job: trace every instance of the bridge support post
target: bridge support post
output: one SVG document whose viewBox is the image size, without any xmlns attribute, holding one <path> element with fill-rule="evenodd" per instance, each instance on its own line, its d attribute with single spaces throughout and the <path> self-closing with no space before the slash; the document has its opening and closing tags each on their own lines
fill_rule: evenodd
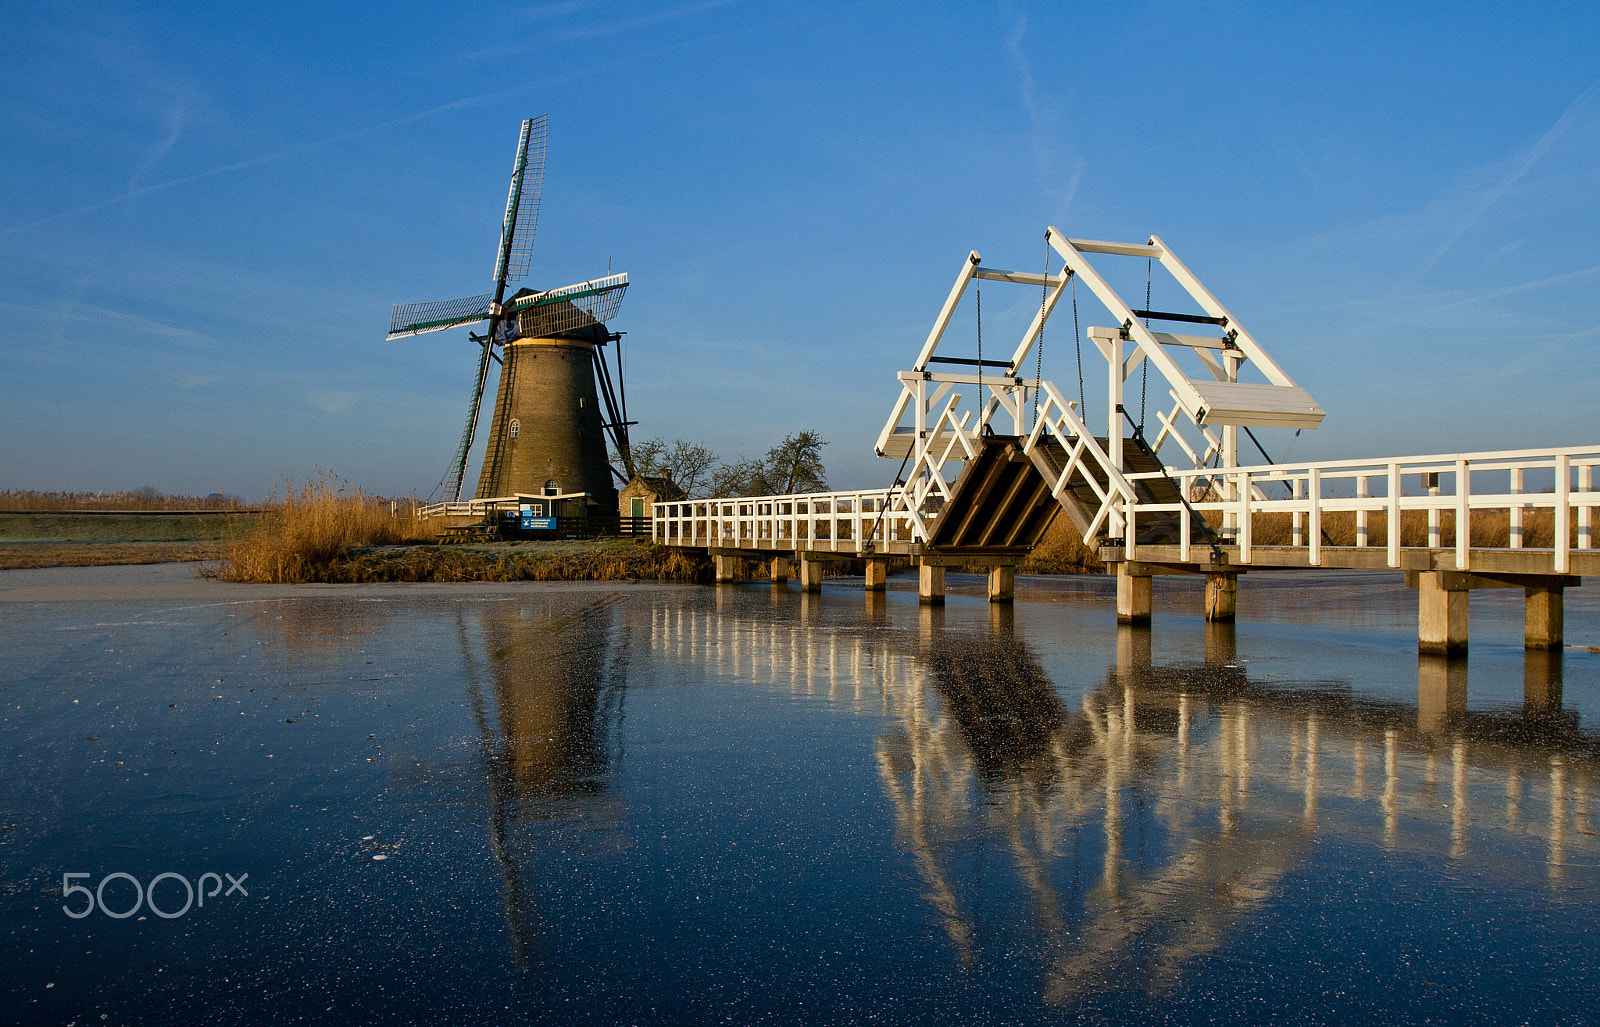
<svg viewBox="0 0 1600 1027">
<path fill-rule="evenodd" d="M 1525 588 L 1525 648 L 1534 650 L 1561 649 L 1564 642 L 1564 591 L 1561 585 L 1549 586 L 1529 586 Z"/>
<path fill-rule="evenodd" d="M 867 558 L 865 565 L 865 587 L 868 592 L 882 592 L 886 590 L 886 583 L 888 567 L 888 560 L 884 558 Z"/>
<path fill-rule="evenodd" d="M 1418 575 L 1419 602 L 1419 652 L 1440 655 L 1465 653 L 1468 643 L 1468 590 L 1459 583 L 1447 580 L 1445 572 L 1426 572 Z"/>
<path fill-rule="evenodd" d="M 715 581 L 719 583 L 735 582 L 740 579 L 743 561 L 739 557 L 717 554 L 713 554 Z"/>
<path fill-rule="evenodd" d="M 1015 583 L 1015 568 L 1011 565 L 1000 565 L 990 568 L 988 575 L 988 600 L 992 603 L 1002 603 L 1014 601 Z"/>
<path fill-rule="evenodd" d="M 945 567 L 941 565 L 936 566 L 922 563 L 919 568 L 919 598 L 921 603 L 933 605 L 942 605 L 945 600 Z"/>
<path fill-rule="evenodd" d="M 771 560 L 770 571 L 771 581 L 775 584 L 787 583 L 790 576 L 790 560 L 785 556 L 776 556 Z"/>
<path fill-rule="evenodd" d="M 1206 576 L 1205 597 L 1205 617 L 1208 622 L 1233 622 L 1236 618 L 1237 586 L 1238 577 L 1236 573 L 1220 573 L 1208 572 Z"/>
<path fill-rule="evenodd" d="M 822 581 L 823 562 L 807 553 L 800 556 L 800 579 L 801 591 L 807 593 L 820 593 Z"/>
<path fill-rule="evenodd" d="M 1130 573 L 1128 562 L 1118 563 L 1117 576 L 1117 611 L 1119 624 L 1148 624 L 1151 618 L 1152 604 L 1152 578 L 1149 574 L 1137 575 Z"/>
</svg>

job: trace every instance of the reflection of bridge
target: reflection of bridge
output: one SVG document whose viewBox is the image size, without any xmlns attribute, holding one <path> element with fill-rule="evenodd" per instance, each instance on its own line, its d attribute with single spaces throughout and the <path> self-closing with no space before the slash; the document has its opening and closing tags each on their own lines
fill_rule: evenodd
<svg viewBox="0 0 1600 1027">
<path fill-rule="evenodd" d="M 1600 571 L 1593 531 L 1600 446 L 1287 464 L 1271 462 L 1252 428 L 1317 428 L 1325 413 L 1158 237 L 1139 244 L 1068 239 L 1051 227 L 1045 237 L 1063 270 L 1039 274 L 987 268 L 970 252 L 912 368 L 899 374 L 899 395 L 875 446 L 878 456 L 902 460 L 894 487 L 872 491 L 657 503 L 653 532 L 660 543 L 708 549 L 717 559 L 719 580 L 732 580 L 744 559 L 772 560 L 774 577 L 787 578 L 789 561 L 799 561 L 802 589 L 820 588 L 822 560 L 866 559 L 868 590 L 882 588 L 889 555 L 913 556 L 919 564 L 923 599 L 942 600 L 946 565 L 990 566 L 990 599 L 1010 599 L 1013 570 L 1060 512 L 1118 573 L 1118 619 L 1135 624 L 1150 619 L 1153 574 L 1205 573 L 1208 619 L 1233 619 L 1238 573 L 1251 568 L 1387 568 L 1404 571 L 1419 594 L 1419 649 L 1446 652 L 1465 648 L 1469 589 L 1519 587 L 1526 591 L 1528 648 L 1561 647 L 1564 589 Z M 1051 313 L 1070 288 L 1076 325 L 1079 279 L 1113 318 L 1114 327 L 1089 327 L 1082 337 L 1106 360 L 1105 432 L 1089 428 L 1086 392 L 1073 402 L 1042 376 L 1042 339 Z M 1002 359 L 983 360 L 980 300 L 976 358 L 938 353 L 967 289 L 986 281 L 1037 287 L 1040 304 L 1016 348 Z M 1144 258 L 1150 273 L 1157 262 L 1200 312 L 1133 309 L 1089 261 L 1088 254 Z M 1166 388 L 1147 439 L 1142 384 L 1138 422 L 1124 401 L 1129 377 L 1154 369 Z M 1151 322 L 1205 326 L 1206 336 L 1153 330 Z M 1241 428 L 1266 462 L 1241 463 Z M 973 389 L 977 401 L 964 404 L 957 387 Z"/>
<path fill-rule="evenodd" d="M 1596 861 L 1590 795 L 1600 763 L 1600 740 L 1578 731 L 1575 714 L 1561 710 L 1560 659 L 1530 652 L 1525 707 L 1513 714 L 1467 712 L 1461 661 L 1420 658 L 1418 706 L 1363 700 L 1342 683 L 1277 688 L 1252 683 L 1234 659 L 1231 625 L 1210 625 L 1205 660 L 1184 668 L 1151 666 L 1148 628 L 1120 627 L 1116 666 L 1071 710 L 1012 626 L 1009 607 L 992 607 L 990 632 L 946 632 L 939 608 L 922 608 L 920 629 L 892 632 L 810 627 L 803 593 L 798 623 L 667 604 L 651 607 L 648 638 L 657 657 L 720 676 L 841 702 L 889 720 L 877 743 L 880 781 L 932 912 L 958 961 L 973 964 L 989 946 L 1009 953 L 1037 939 L 1044 997 L 1063 1002 L 1084 989 L 1138 981 L 1156 991 L 1174 985 L 1192 960 L 1214 949 L 1280 893 L 1325 837 L 1385 851 L 1451 859 L 1459 867 L 1560 884 L 1570 863 Z M 974 852 L 1001 850 L 1027 917 L 1022 939 L 998 936 L 994 877 L 973 877 Z"/>
</svg>

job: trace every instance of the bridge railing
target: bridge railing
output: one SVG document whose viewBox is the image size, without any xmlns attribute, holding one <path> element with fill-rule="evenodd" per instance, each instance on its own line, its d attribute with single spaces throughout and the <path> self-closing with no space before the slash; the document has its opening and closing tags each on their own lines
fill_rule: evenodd
<svg viewBox="0 0 1600 1027">
<path fill-rule="evenodd" d="M 669 545 L 748 549 L 807 549 L 860 554 L 871 550 L 876 552 L 905 551 L 913 541 L 922 541 L 916 533 L 918 520 L 895 489 L 753 497 L 689 500 L 653 504 L 652 536 L 657 543 Z"/>
<path fill-rule="evenodd" d="M 1600 496 L 1594 489 L 1595 467 L 1600 464 L 1600 447 L 1576 447 L 1238 467 L 1230 469 L 1168 471 L 1166 476 L 1178 484 L 1188 504 L 1134 504 L 1128 538 L 1137 538 L 1139 514 L 1161 512 L 1178 514 L 1180 559 L 1190 560 L 1192 518 L 1201 515 L 1234 547 L 1239 563 L 1250 563 L 1254 546 L 1285 546 L 1308 549 L 1310 565 L 1321 565 L 1323 549 L 1384 547 L 1388 567 L 1399 567 L 1401 548 L 1417 548 L 1425 517 L 1425 548 L 1455 550 L 1456 568 L 1468 570 L 1472 548 L 1538 549 L 1552 553 L 1552 573 L 1569 573 L 1571 552 L 1595 549 L 1594 522 Z M 1130 481 L 1163 477 L 1160 473 L 1127 474 Z M 1336 527 L 1341 535 L 1352 529 L 1347 541 L 1335 542 L 1329 532 Z M 1535 528 L 1542 544 L 1533 547 Z"/>
</svg>

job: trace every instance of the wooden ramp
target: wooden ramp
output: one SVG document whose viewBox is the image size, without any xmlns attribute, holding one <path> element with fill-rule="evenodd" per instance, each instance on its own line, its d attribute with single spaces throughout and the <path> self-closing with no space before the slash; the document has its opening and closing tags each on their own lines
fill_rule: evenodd
<svg viewBox="0 0 1600 1027">
<path fill-rule="evenodd" d="M 1049 496 L 1049 486 L 1022 450 L 1020 436 L 983 436 L 976 458 L 966 461 L 947 501 L 930 524 L 928 547 L 939 551 L 972 555 L 1025 557 L 1039 542 L 1061 507 Z"/>
<path fill-rule="evenodd" d="M 1069 458 L 1063 446 L 1051 436 L 1041 437 L 1032 451 L 1025 453 L 1021 436 L 985 436 L 976 458 L 967 462 L 953 487 L 950 497 L 930 527 L 929 548 L 948 553 L 1024 556 L 1041 541 L 1058 511 L 1064 511 L 1081 535 L 1087 531 L 1101 503 L 1085 475 L 1093 475 L 1102 492 L 1108 486 L 1101 470 L 1083 460 L 1058 499 L 1051 498 L 1048 483 L 1058 479 Z M 1175 513 L 1144 513 L 1139 520 L 1138 544 L 1175 544 L 1180 541 L 1181 521 Z M 1179 504 L 1183 500 L 1177 485 L 1166 477 L 1135 480 L 1135 491 L 1140 504 Z M 1129 474 L 1162 472 L 1161 462 L 1140 439 L 1124 439 L 1123 472 Z M 1197 517 L 1191 531 L 1191 542 L 1206 543 L 1206 530 Z"/>
</svg>

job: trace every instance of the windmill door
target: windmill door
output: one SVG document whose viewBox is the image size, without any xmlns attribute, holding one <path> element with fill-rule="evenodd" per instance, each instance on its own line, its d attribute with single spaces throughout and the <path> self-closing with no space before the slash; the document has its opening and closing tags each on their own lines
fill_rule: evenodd
<svg viewBox="0 0 1600 1027">
<path fill-rule="evenodd" d="M 631 500 L 631 516 L 635 519 L 645 517 L 644 502 L 643 498 L 636 497 Z"/>
</svg>

